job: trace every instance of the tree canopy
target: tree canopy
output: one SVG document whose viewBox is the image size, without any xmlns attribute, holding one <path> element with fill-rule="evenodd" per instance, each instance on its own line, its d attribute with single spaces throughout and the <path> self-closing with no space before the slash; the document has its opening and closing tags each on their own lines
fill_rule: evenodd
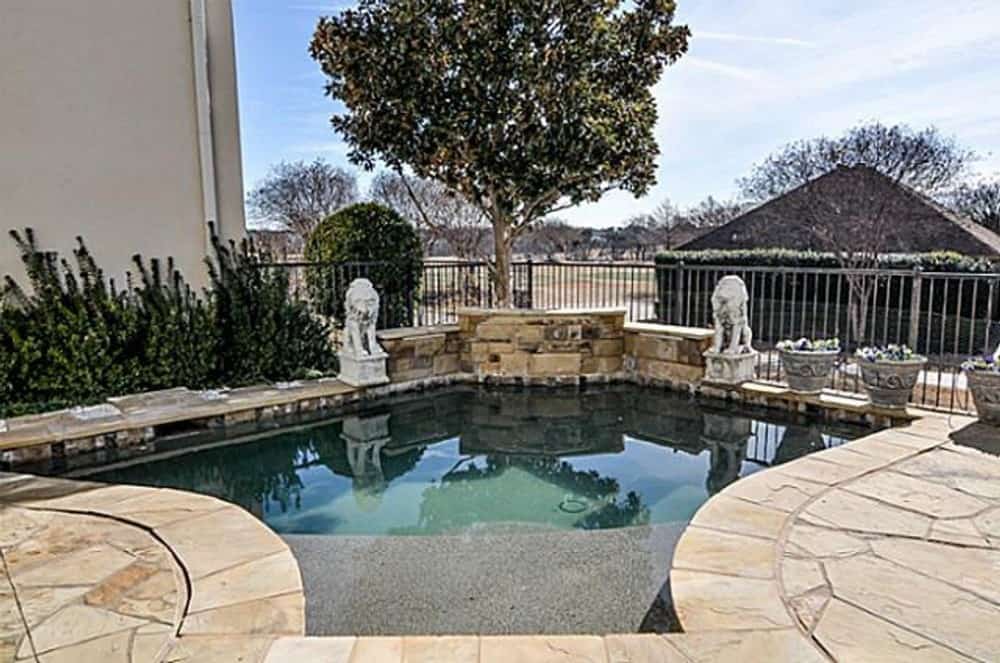
<svg viewBox="0 0 1000 663">
<path fill-rule="evenodd" d="M 674 25 L 674 0 L 506 0 L 362 0 L 357 7 L 320 20 L 309 50 L 328 78 L 327 94 L 343 103 L 345 111 L 332 117 L 332 126 L 344 135 L 352 161 L 372 169 L 379 160 L 400 172 L 406 166 L 418 177 L 436 179 L 481 209 L 493 224 L 498 298 L 503 305 L 509 304 L 509 258 L 514 239 L 531 223 L 565 206 L 599 199 L 604 192 L 617 187 L 641 196 L 654 181 L 657 146 L 654 134 L 656 107 L 651 90 L 665 67 L 686 52 L 689 29 Z"/>
<path fill-rule="evenodd" d="M 933 126 L 918 130 L 905 125 L 888 126 L 879 122 L 857 125 L 837 138 L 821 137 L 789 143 L 756 165 L 748 176 L 738 182 L 744 196 L 751 200 L 762 202 L 781 195 L 839 167 L 868 166 L 896 182 L 931 196 L 940 196 L 961 181 L 976 155 L 958 144 L 954 139 L 943 134 Z"/>
</svg>

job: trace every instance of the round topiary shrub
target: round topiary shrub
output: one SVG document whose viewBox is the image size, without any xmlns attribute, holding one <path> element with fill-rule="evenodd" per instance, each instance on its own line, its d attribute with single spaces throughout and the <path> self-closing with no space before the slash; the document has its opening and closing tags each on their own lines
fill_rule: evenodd
<svg viewBox="0 0 1000 663">
<path fill-rule="evenodd" d="M 394 211 L 376 203 L 361 203 L 344 208 L 321 222 L 309 236 L 305 249 L 305 259 L 312 264 L 307 268 L 306 279 L 310 297 L 318 312 L 334 317 L 338 321 L 343 319 L 344 296 L 351 281 L 360 277 L 369 278 L 381 296 L 380 328 L 412 326 L 416 294 L 419 289 L 422 271 L 422 248 L 416 229 Z"/>
</svg>

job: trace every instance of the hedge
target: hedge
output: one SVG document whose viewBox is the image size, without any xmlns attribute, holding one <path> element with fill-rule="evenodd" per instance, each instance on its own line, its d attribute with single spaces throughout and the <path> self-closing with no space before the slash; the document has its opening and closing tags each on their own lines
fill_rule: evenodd
<svg viewBox="0 0 1000 663">
<path fill-rule="evenodd" d="M 105 276 L 80 237 L 71 262 L 38 248 L 32 230 L 10 233 L 20 251 L 29 281 L 26 288 L 8 276 L 0 296 L 0 417 L 96 403 L 112 396 L 182 386 L 194 389 L 242 385 L 271 380 L 286 380 L 331 372 L 337 366 L 326 325 L 311 314 L 306 304 L 290 299 L 287 272 L 259 269 L 257 264 L 262 258 L 251 242 L 224 244 L 213 232 L 214 260 L 209 263 L 212 287 L 202 295 L 193 291 L 172 263 L 134 257 L 137 277 L 120 290 Z"/>
<path fill-rule="evenodd" d="M 691 266 L 720 266 L 837 268 L 842 266 L 837 256 L 833 253 L 779 249 L 750 249 L 738 250 L 669 251 L 658 254 L 655 260 L 657 265 L 676 265 L 680 263 Z M 921 269 L 927 272 L 973 273 L 989 273 L 997 266 L 989 259 L 969 257 L 955 252 L 943 252 L 885 254 L 880 256 L 879 265 L 881 269 L 904 270 Z"/>
</svg>

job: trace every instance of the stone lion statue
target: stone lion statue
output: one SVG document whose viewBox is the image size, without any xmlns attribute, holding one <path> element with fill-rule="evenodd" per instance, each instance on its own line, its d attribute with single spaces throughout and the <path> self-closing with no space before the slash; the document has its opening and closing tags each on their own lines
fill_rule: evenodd
<svg viewBox="0 0 1000 663">
<path fill-rule="evenodd" d="M 749 295 L 744 281 L 739 276 L 729 275 L 724 277 L 717 283 L 711 298 L 715 331 L 714 341 L 712 350 L 717 353 L 738 354 L 751 350 L 752 334 L 748 318 L 748 307 Z"/>
<path fill-rule="evenodd" d="M 351 283 L 346 293 L 345 302 L 345 335 L 343 347 L 343 352 L 355 356 L 373 355 L 383 352 L 377 342 L 375 330 L 379 311 L 380 298 L 372 283 L 368 279 L 358 278 Z"/>
</svg>

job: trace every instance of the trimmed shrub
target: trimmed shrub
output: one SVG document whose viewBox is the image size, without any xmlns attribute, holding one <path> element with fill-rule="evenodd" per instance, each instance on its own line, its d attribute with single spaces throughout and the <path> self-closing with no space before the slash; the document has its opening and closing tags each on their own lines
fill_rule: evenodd
<svg viewBox="0 0 1000 663">
<path fill-rule="evenodd" d="M 203 299 L 191 290 L 170 259 L 164 267 L 159 261 L 133 257 L 139 279 L 122 290 L 104 276 L 80 237 L 71 262 L 38 249 L 32 230 L 11 233 L 26 269 L 29 287 L 24 288 L 7 276 L 0 301 L 0 417 L 100 402 L 110 396 L 181 386 L 195 389 L 216 386 L 234 386 L 262 380 L 285 380 L 336 367 L 325 323 L 311 316 L 305 304 L 290 299 L 287 274 L 267 272 L 254 264 L 260 257 L 250 243 L 226 248 L 215 238 L 215 262 L 210 264 L 212 288 Z"/>
<path fill-rule="evenodd" d="M 667 251 L 656 255 L 656 265 L 674 265 L 682 262 L 686 265 L 695 266 L 706 265 L 733 266 L 838 268 L 842 265 L 834 253 L 777 249 L 740 250 Z M 927 272 L 981 273 L 991 272 L 995 266 L 987 259 L 970 257 L 954 252 L 941 252 L 906 254 L 886 254 L 880 257 L 879 264 L 881 269 L 911 269 L 920 268 Z"/>
<path fill-rule="evenodd" d="M 381 298 L 380 328 L 409 326 L 413 324 L 414 298 L 419 289 L 422 271 L 422 250 L 417 231 L 395 211 L 374 203 L 362 203 L 350 206 L 328 217 L 313 230 L 306 244 L 305 259 L 312 263 L 324 263 L 309 267 L 306 276 L 310 297 L 317 311 L 341 321 L 343 317 L 344 297 L 347 287 L 354 278 L 363 277 L 371 280 Z"/>
</svg>

